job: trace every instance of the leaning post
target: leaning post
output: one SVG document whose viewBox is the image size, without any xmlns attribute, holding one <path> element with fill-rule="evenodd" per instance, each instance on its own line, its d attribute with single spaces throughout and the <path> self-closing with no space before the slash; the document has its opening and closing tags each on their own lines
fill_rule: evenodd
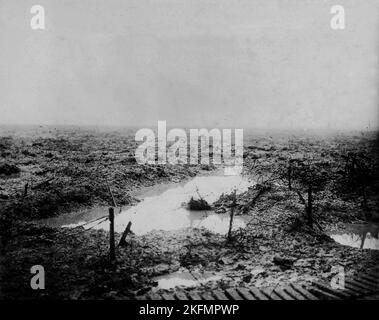
<svg viewBox="0 0 379 320">
<path fill-rule="evenodd" d="M 114 228 L 114 208 L 110 206 L 109 211 L 110 230 L 110 260 L 113 261 L 115 260 L 115 247 Z"/>
<path fill-rule="evenodd" d="M 229 227 L 228 236 L 228 240 L 231 240 L 232 234 L 233 220 L 236 206 L 236 188 L 233 193 L 233 199 L 231 209 L 230 216 Z"/>
</svg>

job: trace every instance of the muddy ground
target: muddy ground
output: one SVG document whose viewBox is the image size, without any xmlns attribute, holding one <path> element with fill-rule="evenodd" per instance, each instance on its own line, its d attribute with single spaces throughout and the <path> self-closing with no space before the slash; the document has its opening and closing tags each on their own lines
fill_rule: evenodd
<svg viewBox="0 0 379 320">
<path fill-rule="evenodd" d="M 378 251 L 355 249 L 338 244 L 325 235 L 326 231 L 342 229 L 345 222 L 378 221 L 378 185 L 377 136 L 372 133 L 357 133 L 326 135 L 311 133 L 253 133 L 245 136 L 244 174 L 260 179 L 285 166 L 289 159 L 310 158 L 328 163 L 324 173 L 328 177 L 322 188 L 315 194 L 314 209 L 318 227 L 311 231 L 303 222 L 304 206 L 294 192 L 289 190 L 284 180 L 278 180 L 252 204 L 253 191 L 238 195 L 237 203 L 251 218 L 248 228 L 233 232 L 231 240 L 203 229 L 188 229 L 169 232 L 155 231 L 142 236 L 128 236 L 126 246 L 117 248 L 117 262 L 109 263 L 108 249 L 109 233 L 99 230 L 49 228 L 38 223 L 39 219 L 98 205 L 113 205 L 108 186 L 112 191 L 118 207 L 136 204 L 135 192 L 146 186 L 184 180 L 211 168 L 202 166 L 144 166 L 136 164 L 133 156 L 136 145 L 133 130 L 110 129 L 106 130 L 43 127 L 39 128 L 2 128 L 0 142 L 0 211 L 1 245 L 0 268 L 1 297 L 10 299 L 29 298 L 77 299 L 132 298 L 156 287 L 153 277 L 179 270 L 210 271 L 223 275 L 222 280 L 208 283 L 202 288 L 237 285 L 244 286 L 270 286 L 279 283 L 311 281 L 315 279 L 329 280 L 333 275 L 332 266 L 343 265 L 347 273 L 355 273 L 377 265 L 379 256 Z M 366 190 L 367 206 L 363 206 L 361 192 L 349 187 L 339 173 L 344 165 L 343 156 L 350 152 L 361 152 L 374 164 L 370 167 L 372 179 Z M 37 264 L 44 266 L 46 273 L 46 290 L 35 291 L 30 289 L 30 267 Z M 221 212 L 230 210 L 228 202 L 221 199 L 214 207 Z"/>
</svg>

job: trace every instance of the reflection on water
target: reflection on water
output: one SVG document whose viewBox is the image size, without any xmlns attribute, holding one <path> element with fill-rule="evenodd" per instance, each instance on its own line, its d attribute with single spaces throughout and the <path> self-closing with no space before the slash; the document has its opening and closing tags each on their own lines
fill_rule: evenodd
<svg viewBox="0 0 379 320">
<path fill-rule="evenodd" d="M 375 224 L 357 224 L 355 225 L 351 224 L 346 226 L 346 231 L 337 233 L 330 234 L 330 237 L 334 239 L 338 243 L 348 246 L 363 249 L 368 249 L 379 250 L 379 225 Z"/>
<path fill-rule="evenodd" d="M 210 281 L 217 281 L 221 279 L 221 275 L 216 275 L 208 272 L 202 273 L 179 272 L 172 273 L 167 275 L 156 277 L 152 280 L 158 282 L 158 289 L 169 289 L 173 288 L 177 286 L 190 287 L 195 287 L 206 283 Z"/>
<path fill-rule="evenodd" d="M 241 176 L 210 175 L 196 177 L 188 182 L 175 185 L 165 190 L 158 185 L 156 193 L 152 192 L 136 205 L 123 211 L 115 217 L 115 232 L 123 232 L 130 220 L 132 223 L 132 231 L 138 235 L 144 234 L 153 230 L 175 230 L 189 227 L 198 228 L 203 227 L 213 232 L 222 234 L 227 233 L 229 225 L 229 213 L 221 214 L 216 214 L 212 211 L 190 211 L 185 207 L 191 197 L 198 198 L 200 195 L 210 204 L 217 200 L 223 193 L 230 193 L 236 188 L 238 193 L 246 191 L 251 184 L 247 179 Z M 237 229 L 245 226 L 246 217 L 240 216 L 235 216 L 233 223 L 233 228 Z M 99 221 L 90 226 L 96 229 L 109 230 L 109 221 Z M 81 226 L 90 227 L 81 221 L 76 221 L 65 224 L 64 227 L 72 227 Z"/>
</svg>

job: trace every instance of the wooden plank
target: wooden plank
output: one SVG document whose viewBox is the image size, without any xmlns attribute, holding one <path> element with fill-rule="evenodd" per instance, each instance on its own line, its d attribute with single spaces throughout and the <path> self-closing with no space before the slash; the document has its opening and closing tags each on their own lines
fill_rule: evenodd
<svg viewBox="0 0 379 320">
<path fill-rule="evenodd" d="M 287 293 L 281 288 L 276 288 L 274 291 L 274 292 L 285 300 L 295 300 L 292 296 Z"/>
<path fill-rule="evenodd" d="M 315 282 L 314 285 L 323 291 L 325 291 L 337 296 L 338 296 L 344 299 L 351 299 L 352 297 L 352 295 L 348 293 L 343 290 L 337 290 L 325 285 L 321 283 Z"/>
<path fill-rule="evenodd" d="M 250 293 L 258 299 L 256 300 L 269 300 L 269 298 L 263 294 L 260 290 L 254 287 L 250 287 L 252 288 L 249 288 Z"/>
<path fill-rule="evenodd" d="M 370 293 L 371 293 L 371 291 L 364 289 L 346 281 L 345 282 L 344 290 L 352 292 L 355 296 L 359 296 L 364 295 Z"/>
<path fill-rule="evenodd" d="M 303 287 L 299 285 L 291 284 L 291 287 L 296 291 L 300 293 L 304 296 L 309 300 L 319 300 L 319 298 L 311 293 Z"/>
<path fill-rule="evenodd" d="M 291 295 L 294 299 L 299 300 L 307 300 L 305 296 L 304 296 L 300 293 L 295 290 L 291 287 L 290 286 L 286 286 L 282 289 L 286 292 Z"/>
<path fill-rule="evenodd" d="M 362 295 L 362 293 L 361 289 L 355 287 L 350 284 L 349 286 L 345 280 L 345 284 L 344 289 L 337 290 L 333 290 L 332 288 L 325 286 L 322 288 L 321 289 L 325 291 L 325 290 L 329 292 L 334 295 L 337 295 L 346 294 L 351 298 L 355 298 L 358 296 Z M 322 286 L 319 284 L 314 284 L 317 285 L 320 287 Z"/>
<path fill-rule="evenodd" d="M 376 284 L 371 281 L 367 280 L 363 278 L 357 278 L 353 279 L 371 288 L 373 288 L 373 290 L 378 290 L 379 288 L 379 284 Z"/>
<path fill-rule="evenodd" d="M 217 300 L 229 300 L 222 291 L 218 290 L 214 290 L 213 293 Z"/>
<path fill-rule="evenodd" d="M 351 284 L 357 287 L 362 288 L 362 291 L 363 289 L 365 293 L 373 293 L 371 292 L 375 291 L 375 286 L 369 285 L 366 284 L 354 279 L 347 279 L 345 282 L 349 284 Z"/>
<path fill-rule="evenodd" d="M 371 284 L 379 285 L 379 281 L 378 281 L 371 279 L 366 278 L 361 275 L 359 276 L 354 277 L 355 280 L 359 281 L 363 281 L 367 282 Z"/>
<path fill-rule="evenodd" d="M 277 294 L 275 292 L 273 289 L 274 288 L 264 288 L 260 290 L 270 299 L 273 300 L 282 300 L 284 299 Z"/>
<path fill-rule="evenodd" d="M 215 299 L 210 292 L 206 292 L 201 295 L 203 299 L 208 300 L 215 300 Z"/>
<path fill-rule="evenodd" d="M 348 294 L 353 298 L 355 298 L 362 295 L 362 293 L 356 291 L 356 289 L 352 289 L 349 285 L 348 287 L 345 283 L 345 286 L 343 290 L 344 292 Z"/>
<path fill-rule="evenodd" d="M 256 298 L 245 288 L 237 288 L 238 293 L 246 300 L 256 300 Z"/>
<path fill-rule="evenodd" d="M 229 288 L 225 290 L 226 294 L 233 300 L 243 300 L 243 298 L 238 294 L 236 290 L 232 288 Z"/>
<path fill-rule="evenodd" d="M 179 301 L 180 300 L 189 300 L 187 296 L 184 292 L 179 291 L 175 293 L 175 294 Z"/>
<path fill-rule="evenodd" d="M 368 280 L 369 281 L 373 282 L 374 283 L 379 283 L 379 279 L 368 274 L 361 274 L 360 277 L 361 277 Z"/>
<path fill-rule="evenodd" d="M 188 291 L 188 296 L 189 296 L 191 300 L 202 300 L 201 296 L 196 292 L 194 291 L 190 291 L 189 293 Z"/>
<path fill-rule="evenodd" d="M 378 287 L 373 283 L 364 279 L 354 278 L 352 279 L 348 279 L 347 281 L 354 283 L 361 286 L 361 287 L 366 288 L 366 289 L 375 291 Z"/>
<path fill-rule="evenodd" d="M 336 295 L 323 290 L 316 287 L 310 287 L 309 290 L 311 293 L 323 300 L 343 300 L 338 296 Z"/>
</svg>

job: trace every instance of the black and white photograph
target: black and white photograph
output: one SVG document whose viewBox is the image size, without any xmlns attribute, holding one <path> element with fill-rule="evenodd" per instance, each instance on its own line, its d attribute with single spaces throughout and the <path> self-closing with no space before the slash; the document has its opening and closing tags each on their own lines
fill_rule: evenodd
<svg viewBox="0 0 379 320">
<path fill-rule="evenodd" d="M 250 310 L 260 299 L 273 306 L 276 300 L 301 300 L 300 305 L 309 300 L 379 300 L 379 0 L 0 0 L 0 301 L 126 300 L 138 304 L 134 314 L 140 319 L 229 315 L 233 320 L 243 309 Z"/>
</svg>

